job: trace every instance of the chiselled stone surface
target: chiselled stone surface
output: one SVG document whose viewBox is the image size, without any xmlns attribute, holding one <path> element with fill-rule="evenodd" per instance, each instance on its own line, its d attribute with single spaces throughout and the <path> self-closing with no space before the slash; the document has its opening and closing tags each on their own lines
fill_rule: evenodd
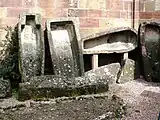
<svg viewBox="0 0 160 120">
<path fill-rule="evenodd" d="M 20 87 L 18 95 L 19 96 L 18 99 L 21 100 L 33 99 L 52 98 L 66 96 L 75 96 L 89 94 L 104 92 L 108 90 L 108 81 L 105 79 L 101 78 L 98 76 L 87 76 L 70 78 L 66 79 L 65 77 L 56 76 L 48 75 L 46 76 L 39 76 L 31 78 L 30 82 L 28 82 L 20 84 Z"/>
<path fill-rule="evenodd" d="M 160 50 L 160 43 L 159 45 L 160 39 L 160 31 L 159 33 L 160 28 L 160 24 L 155 22 L 143 22 L 145 23 L 141 24 L 139 30 L 140 44 L 142 59 L 143 66 L 143 70 L 145 78 L 147 81 L 151 81 L 160 82 L 160 73 L 159 75 L 160 69 L 160 56 L 159 58 Z"/>
<path fill-rule="evenodd" d="M 96 68 L 97 69 L 93 69 L 85 73 L 85 76 L 88 76 L 93 77 L 94 80 L 94 77 L 99 77 L 103 79 L 105 79 L 109 82 L 107 83 L 113 84 L 111 83 L 116 83 L 117 77 L 117 75 L 120 69 L 120 64 L 118 63 L 114 63 L 110 64 Z"/>
<path fill-rule="evenodd" d="M 47 24 L 47 34 L 49 46 L 49 50 L 50 50 L 53 67 L 53 68 L 55 75 L 60 75 L 68 78 L 80 76 L 84 74 L 83 61 L 82 52 L 81 48 L 80 38 L 79 34 L 76 20 L 73 20 L 69 18 L 60 18 L 62 19 L 48 21 Z"/>
<path fill-rule="evenodd" d="M 121 27 L 121 28 L 112 29 L 104 31 L 105 32 L 100 32 L 89 36 L 82 39 L 83 43 L 83 53 L 86 54 L 92 54 L 109 53 L 121 53 L 128 52 L 134 50 L 137 46 L 138 45 L 137 38 L 137 32 L 133 29 L 125 27 Z"/>
<path fill-rule="evenodd" d="M 124 64 L 121 68 L 118 75 L 120 75 L 116 78 L 119 80 L 116 80 L 120 83 L 124 83 L 129 81 L 134 80 L 135 72 L 135 61 L 130 59 L 126 59 L 125 63 Z"/>
<path fill-rule="evenodd" d="M 0 98 L 4 98 L 10 96 L 11 94 L 11 88 L 10 81 L 9 80 L 5 80 L 2 78 L 0 78 Z"/>
<path fill-rule="evenodd" d="M 38 14 L 23 14 L 20 16 L 19 31 L 19 44 L 20 48 L 19 53 L 20 53 L 19 58 L 20 70 L 22 77 L 22 81 L 25 82 L 29 81 L 29 79 L 33 76 L 35 76 L 43 74 L 44 60 L 43 42 L 43 35 L 42 33 L 40 15 Z"/>
</svg>

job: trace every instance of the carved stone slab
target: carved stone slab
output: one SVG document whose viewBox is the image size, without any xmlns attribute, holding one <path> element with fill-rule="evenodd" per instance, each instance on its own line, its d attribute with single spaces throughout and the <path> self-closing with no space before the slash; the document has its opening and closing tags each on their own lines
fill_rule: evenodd
<svg viewBox="0 0 160 120">
<path fill-rule="evenodd" d="M 60 18 L 62 19 L 58 19 L 47 21 L 46 25 L 47 27 L 47 36 L 49 45 L 49 49 L 51 54 L 52 63 L 55 75 L 59 75 L 67 77 L 67 78 L 80 76 L 84 74 L 83 61 L 80 39 L 80 38 L 77 25 L 77 21 L 75 18 L 75 20 L 68 18 Z"/>
<path fill-rule="evenodd" d="M 19 42 L 19 60 L 20 72 L 22 76 L 22 81 L 24 82 L 28 82 L 32 76 L 38 76 L 43 74 L 44 60 L 44 49 L 43 36 L 41 24 L 41 18 L 40 14 L 34 14 L 24 13 L 20 15 L 20 21 L 18 26 Z"/>
</svg>

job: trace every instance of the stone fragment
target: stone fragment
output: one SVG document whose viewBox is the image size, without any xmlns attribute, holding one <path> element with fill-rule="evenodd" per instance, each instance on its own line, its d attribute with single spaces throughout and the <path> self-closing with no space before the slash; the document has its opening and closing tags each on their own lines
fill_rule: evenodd
<svg viewBox="0 0 160 120">
<path fill-rule="evenodd" d="M 41 23 L 41 18 L 40 14 L 36 14 L 24 13 L 20 15 L 20 21 L 18 29 L 19 39 L 19 60 L 20 71 L 22 76 L 22 81 L 24 82 L 28 82 L 32 76 L 42 75 L 44 70 L 44 47 L 42 30 Z"/>
<path fill-rule="evenodd" d="M 80 76 L 84 74 L 83 61 L 80 39 L 80 38 L 77 25 L 78 24 L 76 19 L 74 20 L 70 18 L 60 18 L 62 19 L 58 19 L 47 21 L 47 37 L 49 45 L 49 49 L 51 54 L 52 63 L 55 76 L 56 75 L 58 75 L 63 76 L 67 78 L 76 77 Z"/>
<path fill-rule="evenodd" d="M 124 83 L 129 81 L 134 80 L 135 76 L 135 61 L 130 59 L 126 59 L 124 65 L 123 64 L 118 74 L 117 78 L 117 82 L 120 83 Z"/>
<path fill-rule="evenodd" d="M 117 75 L 120 69 L 120 64 L 118 63 L 113 63 L 111 64 L 110 64 L 96 68 L 97 69 L 93 69 L 91 70 L 86 72 L 85 75 L 86 76 L 90 76 L 91 77 L 95 76 L 96 77 L 101 77 L 99 78 L 107 80 L 109 84 L 111 84 L 116 83 L 117 77 Z"/>
</svg>

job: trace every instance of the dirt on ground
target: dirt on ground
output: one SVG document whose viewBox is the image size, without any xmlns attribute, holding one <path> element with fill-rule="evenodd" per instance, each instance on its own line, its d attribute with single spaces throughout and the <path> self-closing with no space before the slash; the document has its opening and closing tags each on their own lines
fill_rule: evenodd
<svg viewBox="0 0 160 120">
<path fill-rule="evenodd" d="M 18 101 L 13 98 L 5 99 L 0 101 L 0 120 L 158 120 L 158 116 L 160 111 L 160 84 L 156 83 L 148 83 L 143 80 L 139 79 L 140 80 L 135 80 L 122 84 L 114 84 L 110 86 L 110 91 L 102 94 L 90 95 L 81 96 L 77 97 L 67 98 L 48 99 L 44 101 L 39 101 L 31 100 L 23 102 Z"/>
<path fill-rule="evenodd" d="M 124 116 L 126 111 L 126 107 L 122 100 L 118 97 L 113 95 L 111 99 L 105 96 L 86 96 L 84 97 L 76 98 L 71 100 L 67 100 L 61 101 L 62 100 L 52 101 L 53 100 L 45 101 L 30 101 L 28 106 L 28 108 L 26 104 L 25 105 L 21 104 L 18 105 L 13 108 L 7 108 L 3 109 L 3 112 L 1 109 L 0 115 L 0 119 L 3 120 L 115 120 L 115 118 L 118 120 Z"/>
</svg>

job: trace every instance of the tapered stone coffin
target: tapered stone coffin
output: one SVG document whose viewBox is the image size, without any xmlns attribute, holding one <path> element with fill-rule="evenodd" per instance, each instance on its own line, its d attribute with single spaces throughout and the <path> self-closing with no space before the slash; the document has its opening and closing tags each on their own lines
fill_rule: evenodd
<svg viewBox="0 0 160 120">
<path fill-rule="evenodd" d="M 145 79 L 148 81 L 160 82 L 160 23 L 152 22 L 145 22 L 141 24 L 140 23 L 139 30 L 140 45 L 141 51 L 141 58 L 143 65 L 142 63 L 143 70 L 142 68 L 144 75 Z"/>
<path fill-rule="evenodd" d="M 67 78 L 75 77 L 84 75 L 84 70 L 82 53 L 79 33 L 78 30 L 78 23 L 77 19 L 66 18 L 62 18 L 60 19 L 59 19 L 47 21 L 46 25 L 47 29 L 47 35 L 49 46 L 49 50 L 50 50 L 53 68 L 54 74 L 57 75 L 63 76 Z"/>
<path fill-rule="evenodd" d="M 92 54 L 113 53 L 123 53 L 128 52 L 134 50 L 137 46 L 138 44 L 136 38 L 137 40 L 137 35 L 135 30 L 127 27 L 122 27 L 118 28 L 112 29 L 97 33 L 87 37 L 83 38 L 83 46 L 82 44 L 83 49 L 83 53 L 86 54 Z"/>
<path fill-rule="evenodd" d="M 29 82 L 30 78 L 33 76 L 38 76 L 43 74 L 44 60 L 44 46 L 42 29 L 41 22 L 41 18 L 40 14 L 24 13 L 20 15 L 20 21 L 18 27 L 19 45 L 19 67 L 22 78 L 22 82 Z"/>
</svg>

